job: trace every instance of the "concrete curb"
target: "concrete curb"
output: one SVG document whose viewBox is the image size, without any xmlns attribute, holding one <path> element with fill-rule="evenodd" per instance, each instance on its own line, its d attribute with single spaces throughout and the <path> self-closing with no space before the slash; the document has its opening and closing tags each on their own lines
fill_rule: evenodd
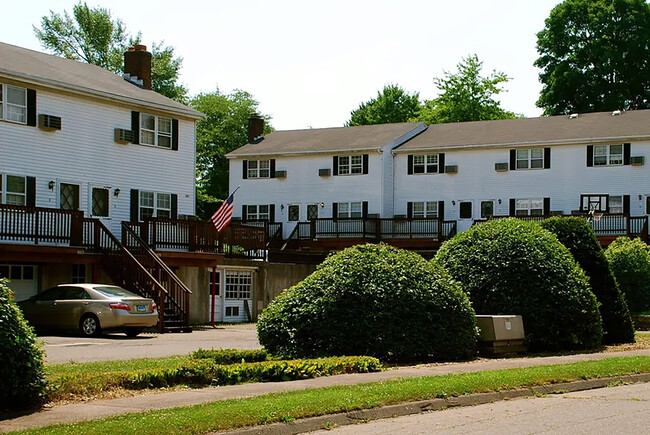
<svg viewBox="0 0 650 435">
<path fill-rule="evenodd" d="M 650 373 L 646 373 L 576 381 L 497 392 L 481 393 L 455 397 L 441 398 L 399 404 L 369 409 L 302 419 L 287 423 L 276 423 L 227 432 L 227 434 L 250 435 L 291 435 L 320 430 L 329 427 L 356 424 L 373 420 L 417 414 L 424 412 L 441 410 L 454 407 L 472 406 L 517 398 L 540 395 L 557 394 L 603 388 L 615 383 L 635 383 L 650 382 Z"/>
</svg>

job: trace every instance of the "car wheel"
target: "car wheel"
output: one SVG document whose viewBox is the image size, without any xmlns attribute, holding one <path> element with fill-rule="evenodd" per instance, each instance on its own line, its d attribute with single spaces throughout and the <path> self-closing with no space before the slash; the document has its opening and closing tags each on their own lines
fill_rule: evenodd
<svg viewBox="0 0 650 435">
<path fill-rule="evenodd" d="M 101 334 L 101 327 L 98 319 L 95 315 L 87 314 L 81 318 L 79 327 L 82 335 L 88 337 L 95 337 Z"/>
<path fill-rule="evenodd" d="M 128 337 L 135 337 L 139 335 L 143 330 L 142 328 L 126 328 L 125 327 L 124 332 Z"/>
</svg>

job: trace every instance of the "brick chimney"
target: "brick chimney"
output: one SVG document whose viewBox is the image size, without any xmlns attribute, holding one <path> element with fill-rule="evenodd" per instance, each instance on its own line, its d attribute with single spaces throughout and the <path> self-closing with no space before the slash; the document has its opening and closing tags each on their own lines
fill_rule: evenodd
<svg viewBox="0 0 650 435">
<path fill-rule="evenodd" d="M 152 89 L 151 78 L 151 64 L 152 54 L 147 51 L 147 47 L 143 45 L 136 45 L 128 49 L 130 50 L 124 53 L 124 73 L 129 74 L 133 77 L 136 77 L 143 82 L 143 88 L 150 90 Z"/>
<path fill-rule="evenodd" d="M 264 119 L 257 114 L 258 113 L 253 113 L 249 119 L 248 128 L 248 143 L 257 143 L 261 142 L 264 138 L 263 134 L 264 128 Z"/>
</svg>

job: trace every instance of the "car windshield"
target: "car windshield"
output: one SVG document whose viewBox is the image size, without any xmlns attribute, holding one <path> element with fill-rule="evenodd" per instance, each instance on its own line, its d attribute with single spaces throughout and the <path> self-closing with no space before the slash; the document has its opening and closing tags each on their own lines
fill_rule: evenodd
<svg viewBox="0 0 650 435">
<path fill-rule="evenodd" d="M 103 286 L 99 287 L 93 287 L 93 289 L 101 293 L 106 296 L 111 297 L 139 297 L 139 296 L 122 288 L 115 286 Z"/>
</svg>

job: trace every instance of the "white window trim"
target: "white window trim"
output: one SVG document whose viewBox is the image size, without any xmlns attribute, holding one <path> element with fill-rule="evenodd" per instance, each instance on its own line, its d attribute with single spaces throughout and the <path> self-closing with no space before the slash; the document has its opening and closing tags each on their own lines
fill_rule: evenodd
<svg viewBox="0 0 650 435">
<path fill-rule="evenodd" d="M 486 219 L 489 217 L 485 216 L 484 218 L 482 207 L 483 203 L 491 203 L 492 205 L 492 215 L 490 216 L 494 216 L 495 212 L 495 200 L 493 199 L 482 199 L 484 200 L 479 200 L 479 214 L 481 219 Z"/>
<path fill-rule="evenodd" d="M 438 201 L 416 201 L 412 203 L 412 208 L 411 212 L 412 218 L 417 219 L 437 219 L 439 214 L 438 207 Z M 416 211 L 416 207 L 422 206 L 421 210 Z M 431 210 L 429 206 L 433 206 Z"/>
<path fill-rule="evenodd" d="M 25 125 L 27 124 L 27 88 L 0 83 L 0 119 L 9 122 Z M 8 89 L 10 88 L 24 91 L 25 105 L 21 106 L 9 103 L 8 100 Z M 13 120 L 8 118 L 9 106 L 20 107 L 23 109 L 23 116 L 24 120 L 22 121 Z"/>
<path fill-rule="evenodd" d="M 535 170 L 544 169 L 545 163 L 545 159 L 544 150 L 539 148 L 533 148 L 531 149 L 516 149 L 515 170 Z M 532 158 L 533 151 L 541 151 L 541 157 Z M 532 167 L 533 161 L 541 161 L 541 166 L 537 167 Z M 526 162 L 526 167 L 519 167 L 519 162 Z M 520 152 L 526 152 L 526 156 L 520 158 Z"/>
<path fill-rule="evenodd" d="M 349 202 L 338 202 L 337 209 L 337 216 L 334 218 L 363 218 L 363 201 L 351 201 Z M 342 212 L 342 208 L 346 208 L 346 210 Z M 353 216 L 353 214 L 358 214 L 358 216 Z M 356 209 L 358 204 L 358 211 Z"/>
<path fill-rule="evenodd" d="M 270 221 L 271 219 L 270 212 L 271 214 L 271 209 L 270 205 L 266 204 L 257 205 L 251 204 L 246 206 L 246 213 L 245 220 L 252 221 L 264 221 L 262 220 Z M 261 213 L 260 208 L 262 207 L 267 207 L 267 211 L 265 213 Z M 251 213 L 250 208 L 255 206 L 255 211 Z M 262 217 L 262 216 L 266 215 L 266 218 Z"/>
<path fill-rule="evenodd" d="M 290 222 L 299 222 L 300 220 L 301 209 L 300 204 L 288 204 L 287 209 L 287 221 Z M 291 215 L 290 211 L 292 207 L 297 207 L 298 211 L 297 219 L 291 219 Z"/>
<path fill-rule="evenodd" d="M 142 217 L 142 209 L 144 208 L 153 210 L 151 217 L 159 217 L 160 211 L 168 211 L 168 218 L 171 218 L 172 205 L 171 202 L 171 194 L 164 192 L 140 191 L 138 195 L 138 218 L 140 222 L 145 221 Z M 146 206 L 142 205 L 142 194 L 153 194 L 153 206 Z M 169 197 L 169 208 L 160 207 L 158 201 L 160 196 L 162 196 L 165 195 Z"/>
<path fill-rule="evenodd" d="M 609 195 L 607 199 L 607 207 L 608 213 L 624 214 L 624 200 L 623 195 Z M 619 211 L 613 211 L 612 208 L 612 199 L 619 200 L 621 205 L 616 207 L 620 209 Z"/>
<path fill-rule="evenodd" d="M 435 174 L 439 173 L 439 154 L 433 154 L 421 155 L 415 154 L 413 155 L 412 174 L 414 175 Z M 416 163 L 416 158 L 423 158 L 423 163 Z M 416 171 L 416 166 L 418 167 L 422 166 L 422 172 Z M 435 165 L 435 170 L 429 170 L 430 165 Z M 435 160 L 435 163 L 432 161 Z"/>
<path fill-rule="evenodd" d="M 22 204 L 8 204 L 11 205 L 27 206 L 27 177 L 25 176 L 13 174 L 0 173 L 0 204 L 7 204 L 7 194 L 11 195 L 20 196 L 24 199 Z M 7 177 L 14 177 L 23 179 L 24 190 L 22 193 L 16 192 L 8 192 L 8 186 Z"/>
<path fill-rule="evenodd" d="M 337 160 L 338 160 L 337 174 L 343 176 L 363 175 L 363 154 L 354 155 L 350 155 L 338 156 Z M 353 159 L 359 161 L 353 163 Z"/>
<path fill-rule="evenodd" d="M 249 160 L 247 164 L 247 178 L 252 179 L 266 179 L 270 178 L 270 159 L 263 160 Z M 266 163 L 266 167 L 262 168 L 262 163 Z M 267 173 L 264 176 L 263 171 Z M 251 167 L 253 163 L 255 167 Z"/>
<path fill-rule="evenodd" d="M 593 150 L 592 163 L 594 167 L 615 166 L 622 166 L 624 163 L 624 158 L 625 148 L 623 144 L 611 144 L 609 145 L 594 145 Z M 596 155 L 596 148 L 606 148 L 606 154 L 602 155 Z M 611 149 L 616 146 L 620 146 L 621 150 L 620 154 L 612 154 Z M 602 157 L 605 156 L 606 163 L 602 164 L 596 162 L 596 157 Z M 615 156 L 616 162 L 612 163 Z"/>
<path fill-rule="evenodd" d="M 140 113 L 140 136 L 139 141 L 141 145 L 154 146 L 165 149 L 173 149 L 173 122 L 172 118 L 154 115 L 149 113 Z M 152 117 L 154 120 L 154 128 L 153 130 L 145 128 L 143 125 L 145 117 Z M 159 129 L 160 120 L 168 120 L 170 127 L 169 132 L 164 132 Z M 154 137 L 154 143 L 145 142 L 143 132 L 153 133 Z M 169 146 L 161 145 L 160 142 L 160 137 L 164 137 L 169 138 Z"/>
<path fill-rule="evenodd" d="M 251 270 L 225 270 L 223 277 L 223 290 L 224 300 L 252 300 L 254 293 L 254 272 Z M 236 297 L 229 297 L 228 294 L 233 295 L 232 289 L 229 289 L 229 284 L 235 286 Z M 237 282 L 233 283 L 228 283 L 228 278 L 234 276 L 237 278 Z M 248 287 L 248 290 L 243 289 L 243 287 Z M 243 282 L 240 278 L 246 278 Z"/>
<path fill-rule="evenodd" d="M 539 198 L 515 198 L 515 216 L 523 216 L 544 215 L 544 198 L 543 197 Z M 533 202 L 538 200 L 541 204 L 541 207 L 533 207 Z M 520 201 L 527 201 L 525 207 L 520 207 Z M 524 215 L 517 212 L 522 210 L 527 212 Z M 531 213 L 536 210 L 540 210 L 540 213 Z"/>
</svg>

